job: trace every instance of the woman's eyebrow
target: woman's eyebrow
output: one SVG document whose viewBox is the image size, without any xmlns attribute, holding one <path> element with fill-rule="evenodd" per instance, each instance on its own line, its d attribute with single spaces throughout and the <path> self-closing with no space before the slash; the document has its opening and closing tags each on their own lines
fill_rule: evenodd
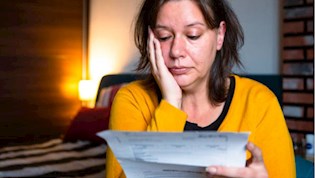
<svg viewBox="0 0 315 178">
<path fill-rule="evenodd" d="M 203 23 L 199 22 L 196 22 L 186 25 L 186 27 L 201 26 L 207 26 Z"/>
<path fill-rule="evenodd" d="M 155 29 L 159 29 L 170 30 L 170 28 L 166 26 L 157 24 L 155 27 Z"/>
<path fill-rule="evenodd" d="M 201 26 L 207 26 L 203 23 L 199 22 L 194 22 L 192 23 L 191 23 L 187 25 L 184 26 L 186 27 Z M 170 28 L 164 25 L 157 24 L 155 27 L 155 29 L 161 29 L 170 30 Z"/>
</svg>

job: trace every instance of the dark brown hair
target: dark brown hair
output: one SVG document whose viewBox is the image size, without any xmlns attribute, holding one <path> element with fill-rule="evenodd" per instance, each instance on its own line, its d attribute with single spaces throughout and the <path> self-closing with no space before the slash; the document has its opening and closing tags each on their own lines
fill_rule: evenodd
<svg viewBox="0 0 315 178">
<path fill-rule="evenodd" d="M 217 52 L 216 57 L 211 67 L 209 83 L 209 98 L 212 104 L 216 105 L 225 101 L 227 93 L 226 80 L 231 74 L 234 65 L 242 66 L 239 56 L 238 50 L 244 44 L 244 36 L 242 28 L 235 14 L 226 0 L 193 0 L 199 7 L 204 17 L 209 28 L 214 29 L 219 27 L 221 21 L 226 22 L 226 30 L 224 42 L 221 50 Z M 171 0 L 144 0 L 141 7 L 135 23 L 134 39 L 136 45 L 140 51 L 141 57 L 136 70 L 144 72 L 151 72 L 151 67 L 147 49 L 148 27 L 155 28 L 158 12 L 162 5 Z M 147 80 L 147 85 L 157 87 L 154 77 L 151 75 Z"/>
</svg>

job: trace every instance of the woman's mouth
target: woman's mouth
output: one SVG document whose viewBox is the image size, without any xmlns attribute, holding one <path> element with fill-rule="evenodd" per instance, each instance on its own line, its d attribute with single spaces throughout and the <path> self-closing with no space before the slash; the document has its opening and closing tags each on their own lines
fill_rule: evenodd
<svg viewBox="0 0 315 178">
<path fill-rule="evenodd" d="M 175 67 L 173 68 L 169 68 L 169 71 L 174 75 L 181 75 L 186 74 L 189 70 L 189 68 L 183 67 Z"/>
</svg>

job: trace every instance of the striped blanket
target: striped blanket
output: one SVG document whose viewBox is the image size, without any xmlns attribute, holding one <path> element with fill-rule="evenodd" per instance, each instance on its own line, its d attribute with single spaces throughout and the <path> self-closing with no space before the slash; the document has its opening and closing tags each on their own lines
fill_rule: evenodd
<svg viewBox="0 0 315 178">
<path fill-rule="evenodd" d="M 105 174 L 106 144 L 96 145 L 87 141 L 67 142 L 63 142 L 62 139 L 57 138 L 43 143 L 25 146 L 17 146 L 0 148 L 0 177 L 70 177 L 93 178 L 104 178 Z"/>
</svg>

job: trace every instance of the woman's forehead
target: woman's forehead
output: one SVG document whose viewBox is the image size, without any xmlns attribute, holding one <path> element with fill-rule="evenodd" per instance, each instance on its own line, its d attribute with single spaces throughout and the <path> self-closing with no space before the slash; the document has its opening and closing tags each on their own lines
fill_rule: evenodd
<svg viewBox="0 0 315 178">
<path fill-rule="evenodd" d="M 157 24 L 162 23 L 186 23 L 186 25 L 188 25 L 192 23 L 204 23 L 204 17 L 202 12 L 198 5 L 192 0 L 171 0 L 169 1 L 164 3 L 159 10 L 158 14 L 157 15 Z"/>
</svg>

